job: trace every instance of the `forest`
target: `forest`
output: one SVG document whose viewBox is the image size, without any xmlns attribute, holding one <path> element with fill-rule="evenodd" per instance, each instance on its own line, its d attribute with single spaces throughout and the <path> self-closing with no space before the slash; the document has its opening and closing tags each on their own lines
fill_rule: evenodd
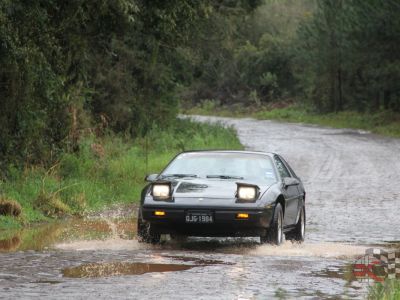
<svg viewBox="0 0 400 300">
<path fill-rule="evenodd" d="M 222 104 L 240 103 L 249 106 L 288 101 L 299 103 L 320 114 L 350 110 L 363 112 L 400 111 L 400 53 L 398 49 L 400 42 L 400 2 L 393 0 L 237 0 L 177 1 L 105 0 L 94 1 L 82 0 L 67 1 L 45 0 L 32 1 L 16 0 L 2 0 L 0 5 L 0 159 L 3 173 L 9 163 L 40 164 L 48 165 L 57 160 L 61 153 L 78 151 L 80 139 L 88 130 L 121 133 L 135 138 L 145 135 L 153 126 L 167 127 L 172 124 L 181 106 L 212 99 Z"/>
</svg>

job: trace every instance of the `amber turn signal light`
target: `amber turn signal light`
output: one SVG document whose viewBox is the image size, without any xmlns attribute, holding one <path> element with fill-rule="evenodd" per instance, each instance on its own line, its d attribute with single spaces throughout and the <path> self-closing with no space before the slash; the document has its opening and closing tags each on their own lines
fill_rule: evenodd
<svg viewBox="0 0 400 300">
<path fill-rule="evenodd" d="M 245 213 L 238 213 L 237 215 L 236 213 L 236 218 L 239 219 L 247 219 L 249 218 L 249 214 Z"/>
<path fill-rule="evenodd" d="M 156 216 L 165 216 L 166 215 L 165 211 L 155 211 L 154 214 Z"/>
</svg>

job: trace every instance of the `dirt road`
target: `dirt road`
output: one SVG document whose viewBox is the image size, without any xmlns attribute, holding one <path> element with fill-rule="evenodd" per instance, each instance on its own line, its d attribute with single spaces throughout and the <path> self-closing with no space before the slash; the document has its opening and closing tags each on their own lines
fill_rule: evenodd
<svg viewBox="0 0 400 300">
<path fill-rule="evenodd" d="M 352 264 L 368 247 L 399 248 L 400 232 L 400 140 L 385 138 L 358 131 L 323 128 L 312 126 L 246 119 L 235 119 L 204 117 L 195 117 L 200 122 L 222 122 L 235 127 L 242 143 L 250 150 L 272 151 L 283 155 L 304 181 L 307 192 L 307 241 L 302 245 L 296 245 L 286 242 L 280 247 L 265 245 L 260 246 L 255 239 L 190 239 L 186 242 L 178 243 L 167 242 L 161 246 L 149 246 L 138 244 L 135 238 L 134 219 L 108 215 L 95 217 L 85 221 L 73 221 L 10 234 L 9 239 L 0 241 L 0 298 L 83 299 L 247 299 L 294 298 L 314 299 L 327 298 L 365 298 L 367 284 L 355 279 L 352 272 Z"/>
</svg>

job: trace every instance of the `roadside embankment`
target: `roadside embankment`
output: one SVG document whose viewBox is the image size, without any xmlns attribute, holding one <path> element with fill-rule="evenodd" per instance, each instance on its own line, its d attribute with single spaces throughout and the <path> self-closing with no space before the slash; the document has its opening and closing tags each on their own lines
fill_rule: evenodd
<svg viewBox="0 0 400 300">
<path fill-rule="evenodd" d="M 99 137 L 88 135 L 82 138 L 79 145 L 79 150 L 73 153 L 63 153 L 58 161 L 51 167 L 33 166 L 18 167 L 10 164 L 6 171 L 7 177 L 0 182 L 0 194 L 3 202 L 20 204 L 21 212 L 18 216 L 0 212 L 0 229 L 15 228 L 35 222 L 49 221 L 73 215 L 78 216 L 90 211 L 102 210 L 106 207 L 120 203 L 131 203 L 138 202 L 141 190 L 145 184 L 144 179 L 146 173 L 155 173 L 160 172 L 167 162 L 175 156 L 180 151 L 196 149 L 241 149 L 242 147 L 233 129 L 224 127 L 218 124 L 213 125 L 196 123 L 189 120 L 177 120 L 174 125 L 168 128 L 154 128 L 144 137 L 133 140 L 125 136 L 110 134 Z"/>
</svg>

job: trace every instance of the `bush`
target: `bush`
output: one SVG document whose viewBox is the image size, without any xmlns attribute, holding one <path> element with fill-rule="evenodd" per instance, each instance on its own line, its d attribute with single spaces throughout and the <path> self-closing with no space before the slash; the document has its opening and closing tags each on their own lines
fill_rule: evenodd
<svg viewBox="0 0 400 300">
<path fill-rule="evenodd" d="M 21 215 L 22 209 L 21 205 L 17 202 L 13 200 L 11 200 L 4 198 L 0 198 L 0 215 L 6 216 L 10 216 L 17 217 Z"/>
<path fill-rule="evenodd" d="M 60 216 L 65 214 L 70 213 L 71 210 L 69 206 L 62 201 L 58 195 L 58 192 L 52 193 L 50 193 L 43 191 L 41 192 L 40 192 L 35 201 L 33 205 L 35 207 L 34 208 L 38 209 L 43 212 L 46 216 Z"/>
</svg>

